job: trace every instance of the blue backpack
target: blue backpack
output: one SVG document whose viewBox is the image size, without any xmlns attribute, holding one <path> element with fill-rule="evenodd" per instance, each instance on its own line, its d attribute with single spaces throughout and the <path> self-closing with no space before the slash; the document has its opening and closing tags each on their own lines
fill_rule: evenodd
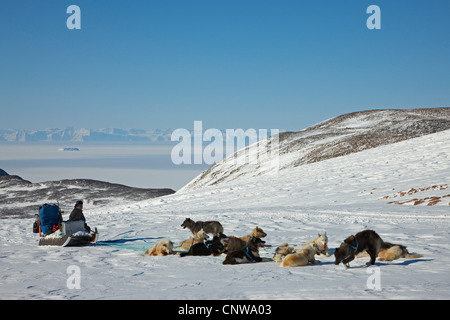
<svg viewBox="0 0 450 320">
<path fill-rule="evenodd" d="M 54 204 L 45 204 L 39 207 L 39 216 L 41 232 L 44 234 L 51 233 L 54 225 L 58 225 L 62 220 L 62 217 L 60 209 L 58 205 Z"/>
</svg>

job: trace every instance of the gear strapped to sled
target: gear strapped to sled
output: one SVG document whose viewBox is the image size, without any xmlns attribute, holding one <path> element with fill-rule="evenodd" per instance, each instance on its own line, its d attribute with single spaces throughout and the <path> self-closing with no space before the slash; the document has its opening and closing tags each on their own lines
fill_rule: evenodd
<svg viewBox="0 0 450 320">
<path fill-rule="evenodd" d="M 33 225 L 33 232 L 40 234 L 39 246 L 80 246 L 95 243 L 98 237 L 98 232 L 96 227 L 94 233 L 88 232 L 85 228 L 85 220 L 73 221 L 63 221 L 62 216 L 62 212 L 57 204 L 45 204 L 39 207 L 39 213 L 36 217 L 36 220 Z"/>
<path fill-rule="evenodd" d="M 41 233 L 45 235 L 49 234 L 53 232 L 53 226 L 59 226 L 63 219 L 62 218 L 61 211 L 58 205 L 54 204 L 44 204 L 39 207 L 39 219 L 40 229 Z"/>
</svg>

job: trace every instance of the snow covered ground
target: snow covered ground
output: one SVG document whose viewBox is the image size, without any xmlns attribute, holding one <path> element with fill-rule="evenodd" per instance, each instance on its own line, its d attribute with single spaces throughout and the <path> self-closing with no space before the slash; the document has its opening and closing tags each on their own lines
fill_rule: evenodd
<svg viewBox="0 0 450 320">
<path fill-rule="evenodd" d="M 387 203 L 398 199 L 388 198 L 402 191 L 445 185 L 450 183 L 450 130 L 437 133 L 345 156 L 281 171 L 278 175 L 267 175 L 144 201 L 128 205 L 117 205 L 105 211 L 97 211 L 84 207 L 89 226 L 98 226 L 101 241 L 99 245 L 79 248 L 37 247 L 38 237 L 31 232 L 33 219 L 0 219 L 0 298 L 5 299 L 450 299 L 450 278 L 447 273 L 450 262 L 450 204 L 450 188 L 432 188 L 405 196 L 405 200 L 435 196 L 442 199 L 435 206 Z M 195 220 L 219 220 L 224 227 L 225 234 L 241 236 L 247 234 L 256 226 L 260 226 L 268 235 L 264 240 L 273 247 L 262 250 L 261 256 L 271 258 L 275 247 L 284 242 L 299 246 L 319 233 L 327 232 L 330 248 L 335 248 L 347 237 L 365 229 L 373 229 L 386 241 L 406 245 L 410 252 L 422 254 L 423 258 L 413 260 L 401 259 L 390 262 L 376 262 L 376 269 L 365 267 L 368 258 L 355 259 L 348 270 L 334 264 L 334 257 L 318 257 L 320 264 L 294 268 L 283 268 L 273 261 L 233 266 L 221 264 L 225 257 L 149 257 L 142 253 L 153 244 L 164 237 L 176 242 L 189 238 L 190 232 L 179 226 L 187 216 Z M 73 280 L 77 273 L 72 270 L 79 270 L 79 289 L 73 287 Z"/>
</svg>

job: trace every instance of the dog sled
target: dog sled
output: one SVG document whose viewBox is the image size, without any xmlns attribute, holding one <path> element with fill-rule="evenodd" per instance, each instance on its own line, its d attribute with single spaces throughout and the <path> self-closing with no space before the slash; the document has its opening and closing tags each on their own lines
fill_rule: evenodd
<svg viewBox="0 0 450 320">
<path fill-rule="evenodd" d="M 94 232 L 88 232 L 85 228 L 85 220 L 73 221 L 63 221 L 62 216 L 62 212 L 57 204 L 45 204 L 39 207 L 39 214 L 36 214 L 36 219 L 33 226 L 33 233 L 39 233 L 40 238 L 39 241 L 39 246 L 61 246 L 65 247 L 76 246 L 83 246 L 96 243 L 98 239 L 98 231 L 96 227 Z"/>
<path fill-rule="evenodd" d="M 72 231 L 68 233 L 65 231 L 58 230 L 48 235 L 41 236 L 39 240 L 39 246 L 60 246 L 64 247 L 79 246 L 84 246 L 96 243 L 98 238 L 98 231 L 96 227 L 94 232 L 86 232 L 84 229 L 84 221 L 73 221 L 76 222 L 82 222 L 83 226 L 83 230 L 79 230 L 76 232 Z M 62 222 L 62 230 L 65 230 L 68 224 L 70 224 L 74 222 Z"/>
</svg>

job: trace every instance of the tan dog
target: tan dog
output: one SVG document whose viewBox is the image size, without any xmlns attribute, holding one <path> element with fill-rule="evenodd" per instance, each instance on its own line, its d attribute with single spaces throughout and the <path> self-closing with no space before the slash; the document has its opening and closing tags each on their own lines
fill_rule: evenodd
<svg viewBox="0 0 450 320">
<path fill-rule="evenodd" d="M 241 239 L 247 242 L 253 237 L 261 239 L 267 236 L 267 234 L 258 226 L 254 228 L 250 234 L 245 236 L 241 237 Z"/>
<path fill-rule="evenodd" d="M 317 253 L 321 256 L 325 255 L 326 257 L 330 256 L 329 250 L 328 247 L 328 238 L 326 234 L 326 232 L 325 231 L 322 235 L 319 233 L 317 238 L 306 241 L 303 247 L 310 244 L 316 244 L 318 248 L 319 252 Z M 293 248 L 295 247 L 289 247 L 287 243 L 284 243 L 279 246 L 278 246 L 274 253 L 273 260 L 276 262 L 282 262 L 283 258 L 292 252 L 300 251 Z"/>
<path fill-rule="evenodd" d="M 208 240 L 209 237 L 206 232 L 205 233 L 203 229 L 201 229 L 195 236 L 183 241 L 181 241 L 177 247 L 184 251 L 189 251 L 192 245 Z"/>
<path fill-rule="evenodd" d="M 236 237 L 232 236 L 228 237 L 229 239 L 228 243 L 225 248 L 226 252 L 231 252 L 241 250 L 245 248 L 252 237 L 258 238 L 260 239 L 265 237 L 268 235 L 258 226 L 254 228 L 250 234 L 242 237 Z"/>
<path fill-rule="evenodd" d="M 383 242 L 381 246 L 380 250 L 377 256 L 379 261 L 392 261 L 400 258 L 413 259 L 424 257 L 419 254 L 410 254 L 404 245 L 392 244 L 387 242 Z M 369 256 L 367 252 L 357 254 L 357 258 Z"/>
<path fill-rule="evenodd" d="M 304 246 L 303 248 L 293 253 L 289 254 L 285 257 L 280 265 L 282 267 L 289 267 L 304 266 L 309 264 L 307 263 L 315 264 L 319 262 L 315 260 L 315 254 L 319 254 L 320 252 L 319 248 L 318 248 L 317 244 L 313 243 Z"/>
<path fill-rule="evenodd" d="M 273 258 L 274 261 L 279 263 L 282 262 L 285 257 L 295 251 L 293 247 L 289 247 L 287 243 L 284 243 L 277 247 L 277 248 L 275 251 Z"/>
<path fill-rule="evenodd" d="M 156 244 L 151 247 L 150 249 L 145 252 L 145 254 L 152 256 L 163 256 L 175 254 L 173 251 L 173 244 L 171 241 L 167 240 L 162 240 Z"/>
</svg>

